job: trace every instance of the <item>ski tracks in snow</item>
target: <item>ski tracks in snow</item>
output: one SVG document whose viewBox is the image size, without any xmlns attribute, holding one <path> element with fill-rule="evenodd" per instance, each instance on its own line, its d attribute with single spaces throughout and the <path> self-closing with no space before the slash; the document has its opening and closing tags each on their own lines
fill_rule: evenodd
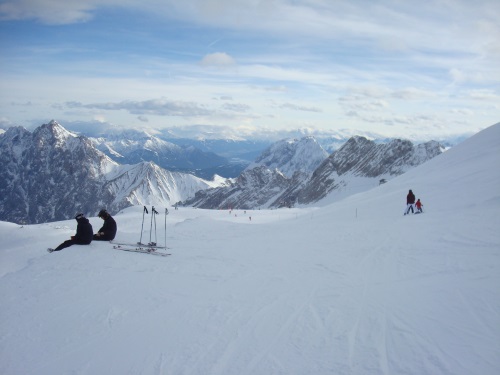
<svg viewBox="0 0 500 375">
<path fill-rule="evenodd" d="M 488 375 L 497 365 L 487 358 L 495 358 L 495 351 L 498 347 L 498 328 L 491 325 L 492 317 L 499 321 L 500 315 L 496 309 L 494 282 L 486 290 L 482 287 L 485 278 L 498 279 L 498 264 L 486 265 L 481 259 L 482 255 L 489 257 L 498 252 L 489 238 L 479 241 L 473 247 L 473 239 L 457 232 L 452 241 L 444 242 L 439 231 L 432 230 L 433 223 L 405 225 L 396 223 L 392 230 L 381 236 L 366 229 L 366 236 L 373 238 L 374 246 L 356 247 L 357 254 L 349 254 L 357 260 L 347 272 L 349 276 L 341 295 L 342 317 L 345 323 L 349 352 L 349 368 L 354 373 L 373 374 L 418 373 L 455 374 L 459 368 L 462 374 L 472 373 L 480 367 Z M 420 232 L 428 235 L 425 247 L 419 245 L 414 234 Z M 407 232 L 408 239 L 406 244 L 394 239 Z M 477 350 L 476 347 L 484 347 L 485 343 L 489 343 L 487 352 Z M 438 242 L 441 246 L 429 247 Z"/>
<path fill-rule="evenodd" d="M 348 254 L 359 262 L 352 262 L 352 267 L 348 272 L 349 277 L 342 292 L 340 305 L 343 306 L 342 317 L 345 323 L 348 352 L 348 364 L 351 372 L 366 374 L 389 374 L 398 373 L 403 369 L 397 368 L 402 362 L 401 357 L 410 356 L 413 364 L 413 357 L 421 355 L 431 356 L 433 346 L 426 342 L 415 352 L 416 348 L 402 348 L 405 344 L 410 344 L 412 340 L 405 340 L 397 326 L 398 322 L 404 321 L 406 315 L 415 316 L 411 310 L 412 302 L 412 293 L 420 293 L 413 288 L 427 278 L 442 275 L 442 270 L 420 264 L 415 260 L 416 252 L 422 251 L 411 240 L 411 235 L 409 234 L 408 246 L 404 248 L 393 246 L 394 242 L 401 245 L 401 241 L 394 241 L 394 229 L 383 234 L 372 233 L 369 228 L 365 228 L 365 236 L 372 238 L 372 242 L 355 249 L 359 254 Z M 438 363 L 432 369 L 441 368 Z M 401 236 L 400 232 L 395 236 Z"/>
<path fill-rule="evenodd" d="M 349 368 L 356 372 L 366 373 L 370 372 L 388 374 L 389 372 L 387 349 L 387 319 L 386 293 L 375 285 L 385 284 L 388 279 L 379 279 L 389 275 L 385 261 L 387 255 L 382 250 L 388 251 L 379 245 L 373 250 L 369 251 L 360 262 L 354 275 L 362 283 L 343 297 L 350 298 L 357 296 L 351 311 L 347 310 L 348 315 L 352 312 L 353 322 L 347 334 L 349 353 Z M 363 362 L 363 370 L 357 367 Z M 364 362 L 358 361 L 361 357 L 365 358 Z M 345 306 L 350 306 L 348 301 Z"/>
</svg>

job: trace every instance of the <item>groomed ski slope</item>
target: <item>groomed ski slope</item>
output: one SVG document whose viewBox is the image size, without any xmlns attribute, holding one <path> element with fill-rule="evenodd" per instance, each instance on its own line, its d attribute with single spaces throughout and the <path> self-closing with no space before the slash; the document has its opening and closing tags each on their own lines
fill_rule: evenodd
<svg viewBox="0 0 500 375">
<path fill-rule="evenodd" d="M 114 250 L 110 244 L 96 242 L 50 254 L 45 249 L 55 246 L 74 233 L 75 220 L 22 227 L 10 223 L 0 222 L 1 247 L 0 252 L 0 373 L 5 375 L 50 374 L 108 375 L 112 374 L 171 375 L 298 374 L 412 374 L 495 375 L 500 373 L 500 177 L 500 125 L 495 125 L 425 164 L 377 188 L 325 207 L 260 211 L 214 211 L 180 208 L 167 215 L 167 243 L 173 255 L 165 258 Z M 139 239 L 143 207 L 133 207 L 115 216 L 120 230 L 116 240 L 135 242 Z M 411 188 L 424 204 L 425 214 L 403 216 L 407 191 Z M 158 242 L 164 243 L 164 208 L 157 207 Z M 145 217 L 145 239 L 149 240 L 150 216 Z M 95 231 L 101 226 L 101 219 L 90 218 Z"/>
</svg>

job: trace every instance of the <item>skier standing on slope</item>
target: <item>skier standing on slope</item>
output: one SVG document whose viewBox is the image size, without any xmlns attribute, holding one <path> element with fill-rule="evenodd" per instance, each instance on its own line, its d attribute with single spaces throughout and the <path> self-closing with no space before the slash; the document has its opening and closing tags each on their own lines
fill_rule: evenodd
<svg viewBox="0 0 500 375">
<path fill-rule="evenodd" d="M 99 229 L 98 233 L 93 236 L 93 240 L 106 241 L 110 241 L 114 239 L 117 231 L 117 225 L 113 217 L 104 209 L 102 209 L 97 216 L 104 220 L 103 226 Z"/>
<path fill-rule="evenodd" d="M 404 215 L 409 214 L 410 208 L 413 214 L 414 212 L 415 196 L 412 191 L 413 190 L 409 190 L 409 192 L 407 196 L 407 207 L 405 211 Z"/>
<path fill-rule="evenodd" d="M 48 252 L 58 251 L 73 245 L 76 244 L 83 245 L 87 245 L 91 243 L 93 234 L 93 229 L 89 221 L 82 213 L 78 213 L 75 217 L 75 219 L 78 223 L 76 233 L 71 239 L 64 242 L 55 248 L 56 249 L 49 248 Z"/>
<path fill-rule="evenodd" d="M 423 213 L 422 206 L 423 208 L 423 205 L 420 200 L 419 198 L 415 204 L 417 211 L 417 213 Z"/>
</svg>

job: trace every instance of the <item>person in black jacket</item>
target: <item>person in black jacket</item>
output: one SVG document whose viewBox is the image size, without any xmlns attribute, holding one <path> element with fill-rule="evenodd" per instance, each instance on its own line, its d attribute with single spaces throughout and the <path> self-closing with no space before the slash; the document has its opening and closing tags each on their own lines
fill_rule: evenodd
<svg viewBox="0 0 500 375">
<path fill-rule="evenodd" d="M 75 244 L 83 245 L 87 245 L 91 243 L 93 236 L 93 229 L 89 221 L 82 213 L 78 213 L 75 217 L 77 224 L 77 228 L 76 233 L 71 239 L 64 242 L 58 246 L 54 249 L 50 248 L 48 250 L 49 252 L 58 251 L 71 246 Z"/>
<path fill-rule="evenodd" d="M 409 192 L 407 196 L 407 207 L 404 215 L 409 214 L 410 211 L 410 209 L 413 214 L 414 212 L 415 196 L 411 189 Z"/>
<path fill-rule="evenodd" d="M 103 226 L 99 229 L 98 233 L 93 236 L 94 240 L 106 241 L 110 241 L 114 239 L 117 231 L 117 225 L 113 217 L 103 208 L 98 215 L 104 222 Z"/>
</svg>

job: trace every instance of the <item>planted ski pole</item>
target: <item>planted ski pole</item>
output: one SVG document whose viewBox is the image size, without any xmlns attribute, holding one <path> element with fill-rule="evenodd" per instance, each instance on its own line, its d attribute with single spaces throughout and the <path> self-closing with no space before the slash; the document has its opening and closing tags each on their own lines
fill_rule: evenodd
<svg viewBox="0 0 500 375">
<path fill-rule="evenodd" d="M 153 220 L 155 223 L 155 241 L 156 239 L 156 217 L 155 215 L 159 213 L 155 210 L 154 206 L 152 206 L 152 212 L 150 230 L 150 240 L 149 245 L 156 245 L 156 242 L 152 242 L 152 234 Z"/>
<path fill-rule="evenodd" d="M 144 225 L 144 216 L 145 214 L 149 214 L 147 209 L 145 205 L 143 211 L 142 225 L 141 228 L 141 233 L 140 240 L 138 244 L 142 244 L 143 227 Z"/>
<path fill-rule="evenodd" d="M 150 235 L 149 244 L 151 244 L 152 228 L 153 218 L 155 210 L 153 205 L 152 207 L 151 219 L 150 228 Z"/>
<path fill-rule="evenodd" d="M 168 208 L 165 208 L 165 229 L 164 233 L 165 241 L 165 248 L 167 247 L 166 240 L 166 229 L 167 227 L 166 222 L 167 216 L 169 212 L 168 213 Z"/>
<path fill-rule="evenodd" d="M 158 212 L 155 210 L 154 209 L 155 213 L 154 211 L 155 216 L 154 217 L 155 233 L 155 241 L 151 244 L 155 246 L 157 245 L 157 228 L 156 215 L 158 215 Z"/>
</svg>

